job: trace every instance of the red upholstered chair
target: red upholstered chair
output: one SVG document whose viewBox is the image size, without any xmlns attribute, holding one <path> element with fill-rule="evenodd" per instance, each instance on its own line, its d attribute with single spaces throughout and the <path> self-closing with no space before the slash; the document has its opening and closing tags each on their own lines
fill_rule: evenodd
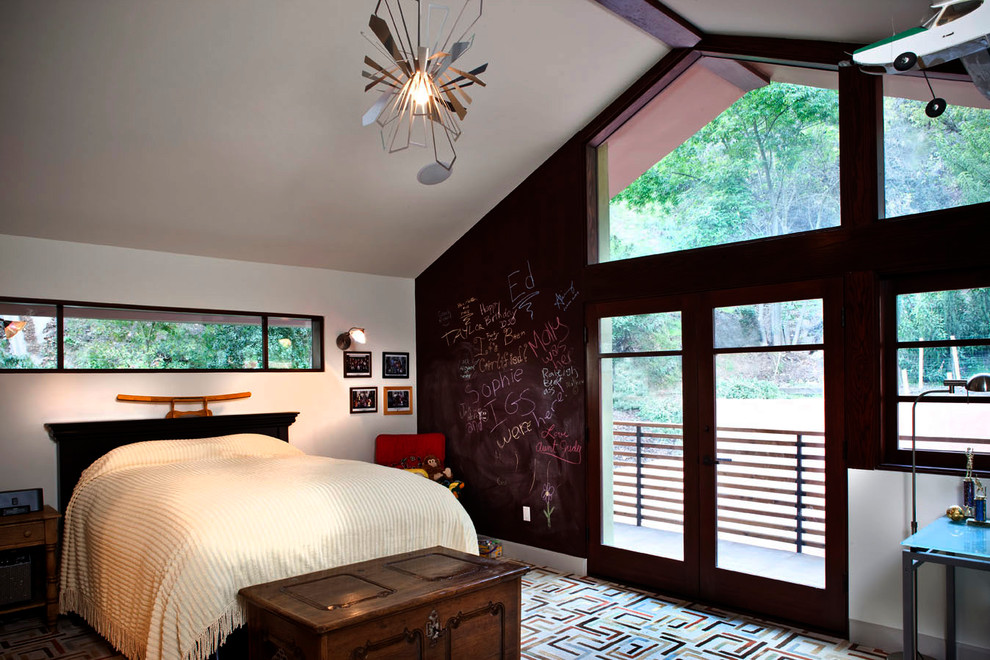
<svg viewBox="0 0 990 660">
<path fill-rule="evenodd" d="M 430 455 L 436 456 L 445 466 L 445 436 L 441 433 L 425 433 L 421 434 L 381 434 L 376 437 L 374 462 L 381 465 L 405 468 L 419 468 L 423 459 Z M 465 487 L 461 480 L 449 480 L 444 477 L 440 482 L 449 488 L 455 497 L 459 497 L 459 492 Z"/>
<path fill-rule="evenodd" d="M 441 462 L 445 462 L 445 436 L 441 433 L 425 433 L 421 434 L 382 434 L 377 436 L 375 443 L 374 463 L 389 466 L 396 466 L 409 457 L 417 457 L 421 459 L 431 454 L 439 458 Z"/>
</svg>

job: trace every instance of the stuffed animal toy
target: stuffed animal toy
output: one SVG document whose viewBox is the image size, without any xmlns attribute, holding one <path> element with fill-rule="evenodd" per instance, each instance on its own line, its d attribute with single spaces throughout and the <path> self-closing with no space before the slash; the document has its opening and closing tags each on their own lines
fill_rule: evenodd
<svg viewBox="0 0 990 660">
<path fill-rule="evenodd" d="M 448 480 L 452 478 L 452 470 L 448 467 L 444 467 L 439 458 L 432 454 L 425 456 L 421 467 L 425 470 L 430 478 L 436 481 L 441 481 L 446 478 Z"/>
<path fill-rule="evenodd" d="M 455 497 L 459 497 L 459 491 L 463 490 L 464 486 L 462 481 L 452 479 L 452 470 L 448 467 L 444 467 L 439 458 L 434 455 L 427 455 L 423 461 L 422 468 L 426 473 L 429 478 L 440 483 L 448 488 Z"/>
</svg>

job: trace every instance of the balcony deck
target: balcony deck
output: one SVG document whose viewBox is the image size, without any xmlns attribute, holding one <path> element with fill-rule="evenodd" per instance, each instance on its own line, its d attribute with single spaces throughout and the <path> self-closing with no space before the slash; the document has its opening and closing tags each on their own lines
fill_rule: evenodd
<svg viewBox="0 0 990 660">
<path fill-rule="evenodd" d="M 718 544 L 719 568 L 776 579 L 817 588 L 825 588 L 825 569 L 823 557 L 763 547 L 721 539 Z M 642 553 L 677 559 L 683 556 L 682 539 L 679 533 L 616 522 L 614 526 L 613 546 Z"/>
<path fill-rule="evenodd" d="M 718 544 L 718 568 L 777 579 L 818 588 L 825 587 L 825 439 L 823 431 L 718 426 L 717 431 L 716 473 Z M 612 528 L 610 545 L 652 555 L 681 559 L 683 551 L 681 538 L 684 512 L 683 430 L 680 424 L 624 420 L 613 422 L 612 461 L 610 468 Z"/>
</svg>

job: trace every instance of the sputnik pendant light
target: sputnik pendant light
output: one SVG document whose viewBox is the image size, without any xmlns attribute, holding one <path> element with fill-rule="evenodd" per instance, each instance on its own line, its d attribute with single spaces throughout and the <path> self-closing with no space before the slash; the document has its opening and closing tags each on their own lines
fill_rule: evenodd
<svg viewBox="0 0 990 660">
<path fill-rule="evenodd" d="M 453 65 L 472 46 L 474 35 L 467 36 L 482 14 L 483 0 L 467 0 L 453 21 L 448 7 L 432 3 L 423 4 L 420 0 L 379 0 L 368 24 L 375 37 L 365 36 L 388 62 L 383 66 L 367 55 L 363 75 L 370 80 L 364 91 L 377 89 L 381 95 L 363 117 L 364 127 L 376 122 L 381 127 L 382 147 L 390 154 L 413 146 L 432 147 L 435 162 L 420 169 L 418 179 L 425 184 L 438 183 L 448 178 L 456 158 L 453 144 L 461 134 L 460 122 L 464 119 L 471 97 L 464 89 L 474 84 L 485 85 L 479 77 L 487 68 L 487 62 L 467 72 Z"/>
</svg>

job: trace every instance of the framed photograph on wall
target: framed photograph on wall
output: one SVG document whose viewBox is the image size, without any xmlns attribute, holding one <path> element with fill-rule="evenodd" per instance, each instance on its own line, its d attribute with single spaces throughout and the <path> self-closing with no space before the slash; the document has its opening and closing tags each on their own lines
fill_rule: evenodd
<svg viewBox="0 0 990 660">
<path fill-rule="evenodd" d="M 412 386 L 404 387 L 384 387 L 384 395 L 385 403 L 383 411 L 385 415 L 389 415 L 412 414 Z"/>
<path fill-rule="evenodd" d="M 350 390 L 350 413 L 372 413 L 377 412 L 378 408 L 377 403 L 377 387 L 352 387 Z"/>
<path fill-rule="evenodd" d="M 343 373 L 344 377 L 371 377 L 372 373 L 372 356 L 371 352 L 344 351 L 343 356 Z"/>
<path fill-rule="evenodd" d="M 409 378 L 409 352 L 383 352 L 383 361 L 382 372 L 384 378 Z"/>
</svg>

